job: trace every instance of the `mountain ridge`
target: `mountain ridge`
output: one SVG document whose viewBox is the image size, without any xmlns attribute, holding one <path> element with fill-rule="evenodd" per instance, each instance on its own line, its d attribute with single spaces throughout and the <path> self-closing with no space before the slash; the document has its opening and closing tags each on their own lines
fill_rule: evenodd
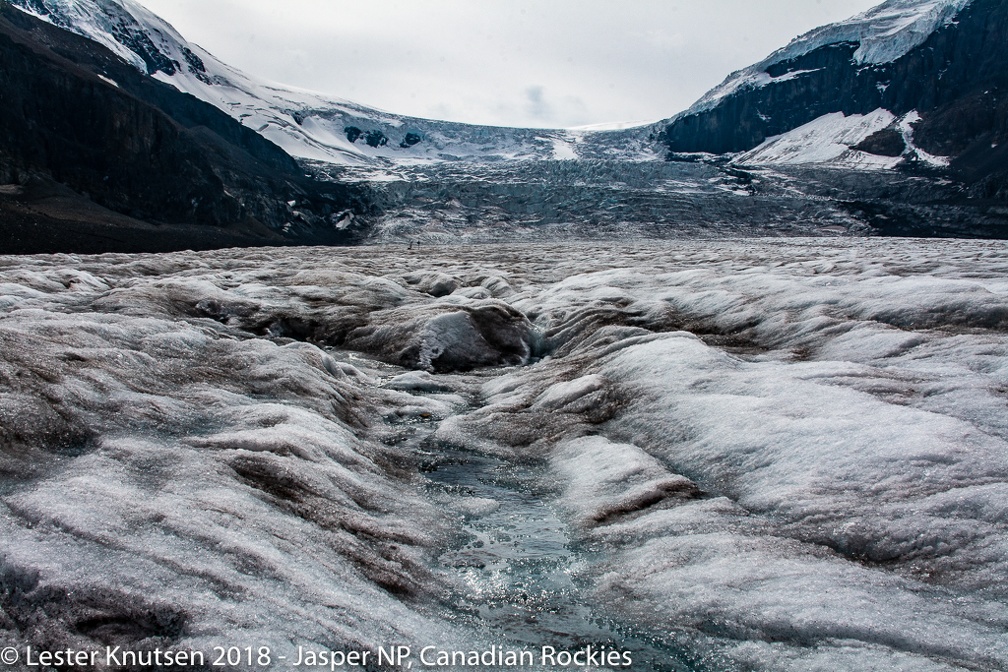
<svg viewBox="0 0 1008 672">
<path fill-rule="evenodd" d="M 170 24 L 132 0 L 4 0 L 24 11 L 108 46 L 148 75 L 214 105 L 298 158 L 348 165 L 370 165 L 394 162 L 431 162 L 461 160 L 487 161 L 574 158 L 607 158 L 650 159 L 661 158 L 657 147 L 647 139 L 652 129 L 644 125 L 631 130 L 541 129 L 485 126 L 412 117 L 388 112 L 334 96 L 262 81 L 224 63 L 199 46 L 186 41 Z"/>
<path fill-rule="evenodd" d="M 106 48 L 2 4 L 0 8 L 0 84 L 5 92 L 5 104 L 0 110 L 0 180 L 6 187 L 0 195 L 3 230 L 9 235 L 3 251 L 118 250 L 153 250 L 230 245 L 285 244 L 291 242 L 345 242 L 351 237 L 325 220 L 329 216 L 368 209 L 361 189 L 310 180 L 291 157 L 250 129 L 241 126 L 219 110 L 137 72 Z"/>
<path fill-rule="evenodd" d="M 621 130 L 533 129 L 482 126 L 402 116 L 329 95 L 263 82 L 223 63 L 207 51 L 186 41 L 173 27 L 133 0 L 6 0 L 21 9 L 107 45 L 148 75 L 212 104 L 298 158 L 348 165 L 372 166 L 449 161 L 480 161 L 579 159 L 651 160 L 700 153 L 728 156 L 744 154 L 746 163 L 764 156 L 771 164 L 779 158 L 772 152 L 752 153 L 763 141 L 790 133 L 828 114 L 869 115 L 884 109 L 893 115 L 887 126 L 857 136 L 861 116 L 846 122 L 838 132 L 850 142 L 838 149 L 845 157 L 838 161 L 820 145 L 836 144 L 837 138 L 810 136 L 819 145 L 795 158 L 802 148 L 791 141 L 792 159 L 856 169 L 886 169 L 920 159 L 939 167 L 944 157 L 967 151 L 941 130 L 947 123 L 933 123 L 929 99 L 914 90 L 923 82 L 933 90 L 942 67 L 920 56 L 942 40 L 934 36 L 955 31 L 961 14 L 992 0 L 889 0 L 855 17 L 809 30 L 755 65 L 737 71 L 686 110 L 656 123 Z M 978 184 L 990 175 L 982 167 L 991 160 L 974 147 L 977 157 L 954 166 L 967 180 Z M 872 154 L 883 138 L 889 137 L 889 154 Z M 903 148 L 892 160 L 892 147 L 902 140 Z M 920 61 L 906 73 L 907 59 Z M 921 117 L 910 125 L 911 112 Z"/>
<path fill-rule="evenodd" d="M 363 240 L 434 236 L 442 240 L 504 236 L 539 236 L 530 226 L 593 237 L 595 229 L 665 236 L 691 231 L 699 235 L 782 234 L 1004 236 L 1005 169 L 996 138 L 1000 108 L 975 105 L 964 69 L 997 78 L 1004 54 L 996 49 L 977 67 L 976 40 L 1003 44 L 1003 11 L 991 0 L 890 0 L 860 17 L 809 32 L 733 78 L 754 79 L 758 85 L 722 86 L 722 93 L 666 121 L 624 130 L 553 130 L 488 127 L 403 117 L 321 94 L 260 82 L 219 61 L 132 0 L 3 0 L 23 12 L 77 33 L 83 42 L 109 42 L 128 76 L 95 71 L 101 86 L 133 89 L 185 127 L 199 127 L 211 108 L 223 132 L 224 147 L 238 147 L 252 136 L 284 155 L 285 170 L 316 176 L 322 182 L 359 184 L 373 200 L 350 209 L 360 215 L 373 205 L 377 217 L 352 220 L 341 209 L 305 197 L 304 183 L 291 195 L 269 195 L 270 218 L 263 231 L 281 241 L 315 241 L 320 234 L 347 241 L 354 220 Z M 658 169 L 666 160 L 704 164 L 695 170 Z M 943 124 L 933 101 L 944 101 L 952 122 Z M 941 133 L 973 124 L 973 135 Z M 901 105 L 880 105 L 900 95 Z"/>
<path fill-rule="evenodd" d="M 904 146 L 895 154 L 908 162 L 947 163 L 954 174 L 963 177 L 976 197 L 1008 198 L 1004 144 L 1008 137 L 1008 102 L 1003 94 L 1008 90 L 1008 7 L 996 0 L 915 0 L 917 6 L 945 9 L 930 18 L 933 31 L 901 46 L 907 48 L 875 63 L 858 60 L 863 45 L 841 34 L 838 42 L 814 43 L 812 49 L 783 48 L 761 62 L 731 76 L 691 108 L 668 120 L 657 136 L 671 154 L 701 152 L 717 154 L 750 153 L 828 115 L 842 113 L 845 118 L 888 112 L 889 122 L 858 137 L 851 137 L 850 150 L 864 154 L 889 138 L 890 155 L 899 135 Z M 892 0 L 865 14 L 884 13 L 886 9 L 914 4 L 909 0 Z M 849 134 L 855 120 L 836 128 Z M 878 162 L 893 167 L 901 162 Z"/>
</svg>

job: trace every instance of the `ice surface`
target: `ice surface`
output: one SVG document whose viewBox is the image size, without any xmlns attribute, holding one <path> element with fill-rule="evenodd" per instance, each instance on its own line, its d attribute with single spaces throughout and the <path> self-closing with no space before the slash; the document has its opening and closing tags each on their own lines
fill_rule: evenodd
<svg viewBox="0 0 1008 672">
<path fill-rule="evenodd" d="M 284 651 L 295 636 L 309 642 L 372 642 L 389 637 L 406 627 L 439 636 L 442 630 L 392 596 L 427 591 L 424 556 L 441 517 L 386 470 L 394 455 L 355 437 L 361 392 L 324 367 L 324 354 L 315 347 L 283 347 L 258 339 L 236 340 L 192 323 L 87 312 L 62 313 L 58 306 L 54 312 L 26 308 L 9 311 L 3 321 L 3 486 L 4 572 L 34 576 L 22 595 L 8 595 L 6 630 L 27 632 L 30 623 L 40 623 L 34 644 L 54 640 L 78 648 L 121 637 L 134 642 L 145 635 L 169 642 L 179 636 L 172 628 L 141 628 L 135 614 L 163 609 L 194 646 L 232 634 L 236 645 L 270 645 Z M 92 632 L 78 623 L 119 623 L 125 632 Z"/>
<path fill-rule="evenodd" d="M 111 641 L 200 647 L 267 643 L 275 647 L 451 642 L 466 646 L 518 635 L 500 604 L 478 617 L 452 600 L 527 603 L 565 625 L 525 623 L 523 636 L 548 645 L 562 628 L 580 641 L 618 641 L 665 662 L 647 669 L 993 670 L 1008 667 L 1008 413 L 1008 250 L 1001 241 L 738 240 L 642 244 L 260 250 L 170 254 L 0 258 L 0 527 L 3 537 L 0 634 L 9 642 L 89 647 Z M 454 546 L 476 529 L 517 567 L 539 567 L 568 582 L 521 574 L 542 590 L 530 596 L 506 566 L 465 564 L 480 549 Z M 464 458 L 500 465 L 493 480 L 436 488 L 425 475 L 425 465 Z M 436 351 L 454 352 L 453 366 L 438 366 Z"/>
</svg>

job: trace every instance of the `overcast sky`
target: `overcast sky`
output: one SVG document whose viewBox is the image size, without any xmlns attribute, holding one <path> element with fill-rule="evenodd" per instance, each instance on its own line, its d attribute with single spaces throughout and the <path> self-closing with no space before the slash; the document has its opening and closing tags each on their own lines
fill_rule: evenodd
<svg viewBox="0 0 1008 672">
<path fill-rule="evenodd" d="M 319 91 L 402 114 L 484 124 L 543 127 L 564 127 L 611 122 L 657 120 L 681 111 L 734 70 L 750 65 L 805 31 L 822 24 L 844 19 L 877 4 L 876 0 L 369 0 L 138 0 L 174 25 L 183 35 L 228 63 L 261 78 Z"/>
</svg>

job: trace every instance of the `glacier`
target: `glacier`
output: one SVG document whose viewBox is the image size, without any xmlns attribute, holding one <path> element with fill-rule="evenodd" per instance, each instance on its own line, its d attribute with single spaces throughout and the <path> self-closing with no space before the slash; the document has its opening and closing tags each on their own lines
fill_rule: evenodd
<svg viewBox="0 0 1008 672">
<path fill-rule="evenodd" d="M 652 160 L 660 154 L 646 141 L 651 128 L 643 124 L 633 129 L 530 129 L 482 126 L 410 117 L 381 110 L 335 96 L 264 81 L 229 66 L 198 45 L 188 42 L 168 23 L 133 0 L 7 0 L 21 10 L 104 45 L 128 63 L 160 81 L 215 106 L 284 149 L 294 157 L 351 166 L 413 165 L 465 160 L 494 161 L 617 156 L 631 160 Z"/>
<path fill-rule="evenodd" d="M 640 670 L 995 670 L 1007 668 L 1008 516 L 1008 251 L 1002 241 L 740 238 L 659 242 L 451 245 L 239 250 L 153 255 L 0 257 L 0 586 L 0 634 L 5 644 L 86 648 L 109 645 L 208 650 L 217 645 L 260 646 L 294 657 L 298 646 L 372 649 L 394 643 L 462 649 L 602 646 L 630 652 Z"/>
<path fill-rule="evenodd" d="M 200 46 L 186 41 L 172 26 L 133 0 L 9 0 L 14 6 L 99 43 L 153 78 L 217 107 L 299 159 L 357 168 L 369 180 L 394 179 L 398 171 L 446 163 L 497 163 L 565 160 L 592 161 L 656 162 L 667 154 L 655 139 L 671 122 L 709 110 L 742 88 L 758 88 L 800 77 L 812 71 L 794 70 L 772 78 L 767 71 L 776 65 L 831 44 L 858 43 L 853 62 L 865 67 L 894 61 L 924 42 L 935 31 L 954 21 L 970 0 L 890 0 L 850 19 L 811 30 L 751 67 L 735 72 L 686 110 L 664 121 L 560 129 L 529 129 L 481 126 L 409 117 L 363 105 L 339 97 L 260 80 L 223 63 Z M 742 162 L 749 165 L 818 164 L 835 168 L 880 170 L 902 165 L 900 160 L 849 150 L 852 143 L 840 146 L 827 127 L 810 134 L 798 127 L 773 148 L 757 148 L 744 154 Z M 919 151 L 910 154 L 929 166 L 946 167 L 949 159 Z M 820 118 L 819 127 L 836 125 L 835 120 Z M 908 125 L 900 129 L 904 137 L 913 134 Z M 788 159 L 778 156 L 785 143 Z M 713 160 L 711 156 L 693 156 L 701 160 Z M 796 143 L 793 134 L 805 135 Z M 877 122 L 878 112 L 868 115 Z"/>
</svg>

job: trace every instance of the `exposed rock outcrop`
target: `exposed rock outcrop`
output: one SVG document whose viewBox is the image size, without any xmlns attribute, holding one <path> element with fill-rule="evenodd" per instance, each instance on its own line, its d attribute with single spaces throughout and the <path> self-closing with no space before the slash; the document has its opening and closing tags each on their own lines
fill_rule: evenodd
<svg viewBox="0 0 1008 672">
<path fill-rule="evenodd" d="M 753 149 L 769 137 L 780 135 L 829 113 L 866 114 L 881 108 L 900 116 L 916 110 L 921 118 L 914 126 L 914 144 L 933 155 L 952 157 L 952 167 L 972 185 L 975 197 L 1008 196 L 1005 147 L 1008 131 L 1008 5 L 998 0 L 971 0 L 952 20 L 939 25 L 922 43 L 894 59 L 864 60 L 862 43 L 848 40 L 828 43 L 790 58 L 786 49 L 757 68 L 732 75 L 739 84 L 733 90 L 722 87 L 722 95 L 707 95 L 705 104 L 699 104 L 671 120 L 657 136 L 670 152 L 738 152 Z M 896 140 L 891 133 L 857 148 L 890 157 L 896 150 Z M 890 2 L 879 9 L 898 6 Z"/>
<path fill-rule="evenodd" d="M 335 243 L 349 240 L 349 233 L 332 225 L 348 210 L 362 212 L 368 207 L 362 192 L 336 184 L 314 182 L 281 149 L 213 107 L 146 76 L 98 44 L 38 20 L 0 3 L 0 87 L 4 92 L 4 105 L 0 107 L 0 183 L 19 186 L 0 196 L 0 208 L 11 216 L 2 219 L 9 241 L 0 252 L 94 251 L 87 240 L 105 239 L 97 248 L 139 251 L 242 244 Z M 62 222 L 60 235 L 46 235 L 53 222 Z M 182 227 L 165 236 L 165 226 Z M 58 208 L 53 203 L 53 192 L 60 192 Z"/>
</svg>

